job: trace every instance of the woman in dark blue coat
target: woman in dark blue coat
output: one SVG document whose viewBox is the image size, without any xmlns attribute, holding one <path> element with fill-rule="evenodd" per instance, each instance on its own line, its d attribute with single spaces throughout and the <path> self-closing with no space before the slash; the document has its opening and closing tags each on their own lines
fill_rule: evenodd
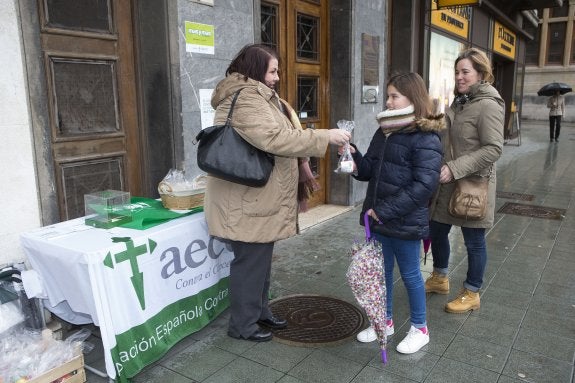
<svg viewBox="0 0 575 383">
<path fill-rule="evenodd" d="M 362 211 L 362 217 L 366 212 L 371 218 L 371 230 L 382 246 L 387 292 L 387 335 L 393 334 L 393 269 L 395 259 L 409 296 L 411 327 L 405 339 L 397 345 L 397 351 L 403 353 L 415 353 L 430 341 L 427 328 L 424 282 L 420 270 L 421 240 L 429 236 L 429 202 L 438 184 L 442 160 L 442 148 L 439 133 L 444 127 L 443 116 L 432 116 L 429 96 L 422 78 L 416 72 L 392 76 L 387 85 L 387 109 L 376 116 L 380 127 L 374 135 L 367 151 L 364 156 L 353 146 L 352 151 L 356 172 L 354 176 L 357 180 L 369 182 L 367 192 Z M 376 340 L 375 331 L 371 327 L 358 334 L 358 341 L 367 342 Z"/>
</svg>

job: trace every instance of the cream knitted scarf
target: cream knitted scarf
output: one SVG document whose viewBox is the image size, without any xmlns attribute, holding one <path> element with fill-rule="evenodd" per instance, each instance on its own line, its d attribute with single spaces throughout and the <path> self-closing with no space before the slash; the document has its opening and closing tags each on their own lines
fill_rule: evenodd
<svg viewBox="0 0 575 383">
<path fill-rule="evenodd" d="M 413 104 L 408 106 L 402 109 L 389 109 L 381 112 L 377 114 L 376 118 L 378 122 L 384 133 L 390 133 L 401 129 L 414 123 L 415 119 Z"/>
</svg>

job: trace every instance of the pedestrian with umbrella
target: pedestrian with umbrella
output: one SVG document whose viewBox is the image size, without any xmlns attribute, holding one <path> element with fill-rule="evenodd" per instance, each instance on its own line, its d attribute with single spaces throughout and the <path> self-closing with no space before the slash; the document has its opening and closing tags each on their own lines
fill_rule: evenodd
<svg viewBox="0 0 575 383">
<path fill-rule="evenodd" d="M 547 107 L 550 109 L 549 114 L 549 126 L 550 141 L 551 143 L 554 139 L 557 143 L 559 137 L 561 125 L 561 120 L 564 113 L 565 107 L 564 97 L 560 93 L 558 90 L 554 95 L 548 98 Z"/>
<path fill-rule="evenodd" d="M 429 202 L 438 184 L 442 160 L 442 147 L 439 135 L 444 126 L 443 115 L 434 116 L 429 96 L 422 78 L 417 73 L 407 73 L 392 76 L 387 85 L 387 109 L 376 116 L 379 125 L 364 156 L 352 143 L 351 151 L 354 160 L 355 178 L 360 181 L 368 181 L 368 186 L 360 223 L 364 226 L 364 214 L 368 215 L 370 228 L 382 248 L 386 289 L 386 313 L 385 332 L 372 326 L 359 333 L 357 339 L 362 342 L 374 342 L 381 333 L 393 335 L 393 269 L 396 260 L 403 281 L 407 289 L 410 309 L 411 326 L 407 335 L 397 346 L 397 352 L 409 354 L 416 352 L 429 342 L 429 332 L 427 328 L 425 291 L 419 263 L 422 239 L 429 237 Z M 370 283 L 381 283 L 372 277 Z M 370 275 L 365 275 L 366 280 L 370 281 Z M 379 321 L 371 319 L 372 325 Z"/>
<path fill-rule="evenodd" d="M 564 94 L 572 91 L 572 88 L 567 84 L 559 82 L 553 82 L 543 86 L 538 92 L 538 96 L 549 96 L 547 102 L 547 106 L 549 109 L 549 126 L 550 142 L 558 142 L 561 125 L 561 119 L 565 112 L 565 103 L 563 95 Z"/>
</svg>

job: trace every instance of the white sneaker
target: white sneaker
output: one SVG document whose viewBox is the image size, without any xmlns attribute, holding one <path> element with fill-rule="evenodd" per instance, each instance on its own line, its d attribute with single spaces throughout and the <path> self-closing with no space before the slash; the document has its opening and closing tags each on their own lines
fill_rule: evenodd
<svg viewBox="0 0 575 383">
<path fill-rule="evenodd" d="M 411 354 L 416 352 L 420 350 L 424 346 L 429 343 L 429 334 L 425 334 L 420 330 L 412 326 L 411 327 L 406 337 L 397 345 L 396 350 L 400 353 L 407 354 Z"/>
<path fill-rule="evenodd" d="M 372 342 L 378 339 L 375 330 L 371 326 L 358 333 L 356 337 L 359 342 L 366 343 Z M 390 326 L 386 326 L 386 336 L 388 337 L 394 334 L 394 328 L 393 324 Z"/>
</svg>

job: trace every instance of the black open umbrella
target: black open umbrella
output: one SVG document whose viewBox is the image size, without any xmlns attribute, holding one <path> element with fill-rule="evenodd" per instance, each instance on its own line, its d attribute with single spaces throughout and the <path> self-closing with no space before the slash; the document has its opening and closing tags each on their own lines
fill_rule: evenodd
<svg viewBox="0 0 575 383">
<path fill-rule="evenodd" d="M 545 85 L 537 92 L 538 96 L 553 96 L 558 91 L 562 94 L 569 93 L 567 92 L 572 92 L 572 87 L 564 83 L 558 82 L 553 82 Z"/>
</svg>

